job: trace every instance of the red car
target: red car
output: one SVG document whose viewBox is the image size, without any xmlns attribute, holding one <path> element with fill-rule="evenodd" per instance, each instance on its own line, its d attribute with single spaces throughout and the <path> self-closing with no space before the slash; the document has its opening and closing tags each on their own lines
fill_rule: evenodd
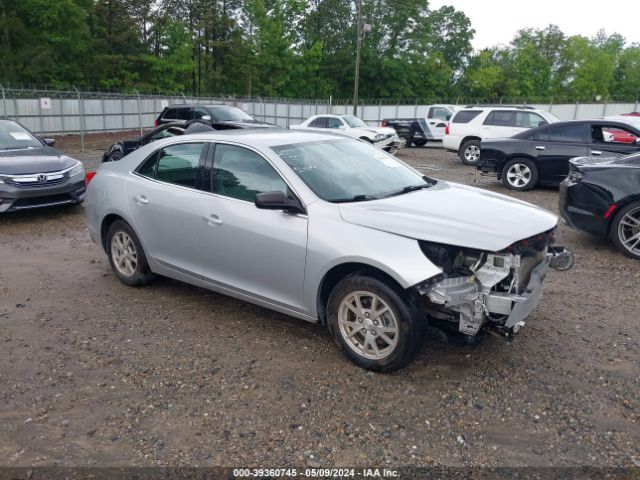
<svg viewBox="0 0 640 480">
<path fill-rule="evenodd" d="M 605 136 L 605 142 L 628 143 L 634 143 L 638 137 L 631 133 L 623 130 L 615 129 L 608 129 L 602 131 Z"/>
</svg>

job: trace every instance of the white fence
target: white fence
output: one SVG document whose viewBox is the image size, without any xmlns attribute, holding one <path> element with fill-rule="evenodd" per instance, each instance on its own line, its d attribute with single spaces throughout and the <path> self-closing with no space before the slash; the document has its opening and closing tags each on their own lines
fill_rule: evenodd
<svg viewBox="0 0 640 480">
<path fill-rule="evenodd" d="M 300 123 L 311 115 L 326 113 L 342 114 L 353 112 L 352 104 L 344 102 L 337 104 L 328 99 L 320 100 L 296 100 L 259 98 L 167 96 L 134 94 L 118 94 L 99 92 L 83 92 L 75 89 L 68 91 L 11 89 L 0 86 L 0 115 L 16 119 L 33 131 L 42 134 L 87 133 L 126 130 L 142 130 L 152 126 L 155 119 L 165 106 L 178 103 L 223 103 L 237 106 L 259 120 L 273 123 L 285 128 L 293 124 Z M 636 103 L 538 104 L 532 106 L 550 111 L 561 120 L 595 118 L 637 111 L 640 106 Z M 358 116 L 371 125 L 378 124 L 382 118 L 409 118 L 426 116 L 428 106 L 419 104 L 390 104 L 381 102 L 358 105 Z"/>
</svg>

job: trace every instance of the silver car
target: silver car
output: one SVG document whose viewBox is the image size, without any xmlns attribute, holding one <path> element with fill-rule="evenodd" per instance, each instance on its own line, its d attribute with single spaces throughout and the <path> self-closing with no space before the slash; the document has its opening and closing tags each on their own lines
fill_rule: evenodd
<svg viewBox="0 0 640 480">
<path fill-rule="evenodd" d="M 159 274 L 226 294 L 312 322 L 325 323 L 344 354 L 361 367 L 377 371 L 393 371 L 409 363 L 422 347 L 427 324 L 473 337 L 487 327 L 509 336 L 521 327 L 541 296 L 543 279 L 548 267 L 569 268 L 573 260 L 569 251 L 551 245 L 557 217 L 538 207 L 484 190 L 428 178 L 392 156 L 363 141 L 315 132 L 237 130 L 169 138 L 146 145 L 117 162 L 103 163 L 88 187 L 86 205 L 87 225 L 92 238 L 103 247 L 118 278 L 127 285 L 140 286 Z"/>
</svg>

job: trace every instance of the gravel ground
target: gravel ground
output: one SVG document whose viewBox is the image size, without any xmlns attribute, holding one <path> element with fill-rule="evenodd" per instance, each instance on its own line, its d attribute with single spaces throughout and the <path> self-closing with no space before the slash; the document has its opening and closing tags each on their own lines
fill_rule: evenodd
<svg viewBox="0 0 640 480">
<path fill-rule="evenodd" d="M 476 347 L 445 344 L 429 339 L 414 364 L 396 374 L 373 374 L 357 368 L 342 357 L 324 328 L 161 277 L 144 289 L 131 289 L 117 282 L 102 251 L 92 243 L 85 228 L 82 206 L 3 216 L 0 220 L 0 455 L 1 465 L 128 466 L 186 465 L 278 466 L 471 466 L 640 466 L 640 357 L 639 308 L 640 264 L 624 257 L 605 242 L 560 226 L 558 243 L 571 247 L 577 262 L 572 271 L 548 273 L 545 296 L 513 343 L 490 336 Z M 489 177 L 479 177 L 442 148 L 406 148 L 398 155 L 431 176 L 506 193 L 556 211 L 557 190 L 549 189 L 513 194 Z M 60 137 L 58 147 L 96 167 L 104 147 L 123 133 L 88 137 L 86 153 L 79 152 L 78 137 Z"/>
</svg>

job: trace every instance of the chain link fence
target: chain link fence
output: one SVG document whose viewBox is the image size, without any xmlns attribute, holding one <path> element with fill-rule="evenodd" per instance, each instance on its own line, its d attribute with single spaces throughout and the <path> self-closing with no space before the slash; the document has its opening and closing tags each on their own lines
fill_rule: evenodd
<svg viewBox="0 0 640 480">
<path fill-rule="evenodd" d="M 136 130 L 142 131 L 151 127 L 160 112 L 167 106 L 180 103 L 226 104 L 239 107 L 257 119 L 286 128 L 290 125 L 300 123 L 311 115 L 328 113 L 339 114 L 353 114 L 353 104 L 351 100 L 316 99 L 293 99 L 220 95 L 199 97 L 182 94 L 151 94 L 134 91 L 126 93 L 120 92 L 86 91 L 73 87 L 66 90 L 43 88 L 12 87 L 0 85 L 0 115 L 15 119 L 34 132 L 41 134 L 80 134 L 83 150 L 85 134 L 90 133 Z M 409 118 L 426 117 L 429 105 L 425 101 L 405 99 L 364 100 L 358 105 L 357 114 L 368 124 L 375 125 L 385 118 Z M 536 103 L 531 106 L 549 111 L 562 120 L 597 118 L 640 110 L 637 102 L 555 103 L 551 100 L 547 103 Z M 473 102 L 466 99 L 457 99 L 447 102 L 427 102 L 432 103 L 456 103 L 461 105 L 486 102 Z M 514 104 L 527 102 L 508 102 L 501 99 L 494 103 Z"/>
</svg>

